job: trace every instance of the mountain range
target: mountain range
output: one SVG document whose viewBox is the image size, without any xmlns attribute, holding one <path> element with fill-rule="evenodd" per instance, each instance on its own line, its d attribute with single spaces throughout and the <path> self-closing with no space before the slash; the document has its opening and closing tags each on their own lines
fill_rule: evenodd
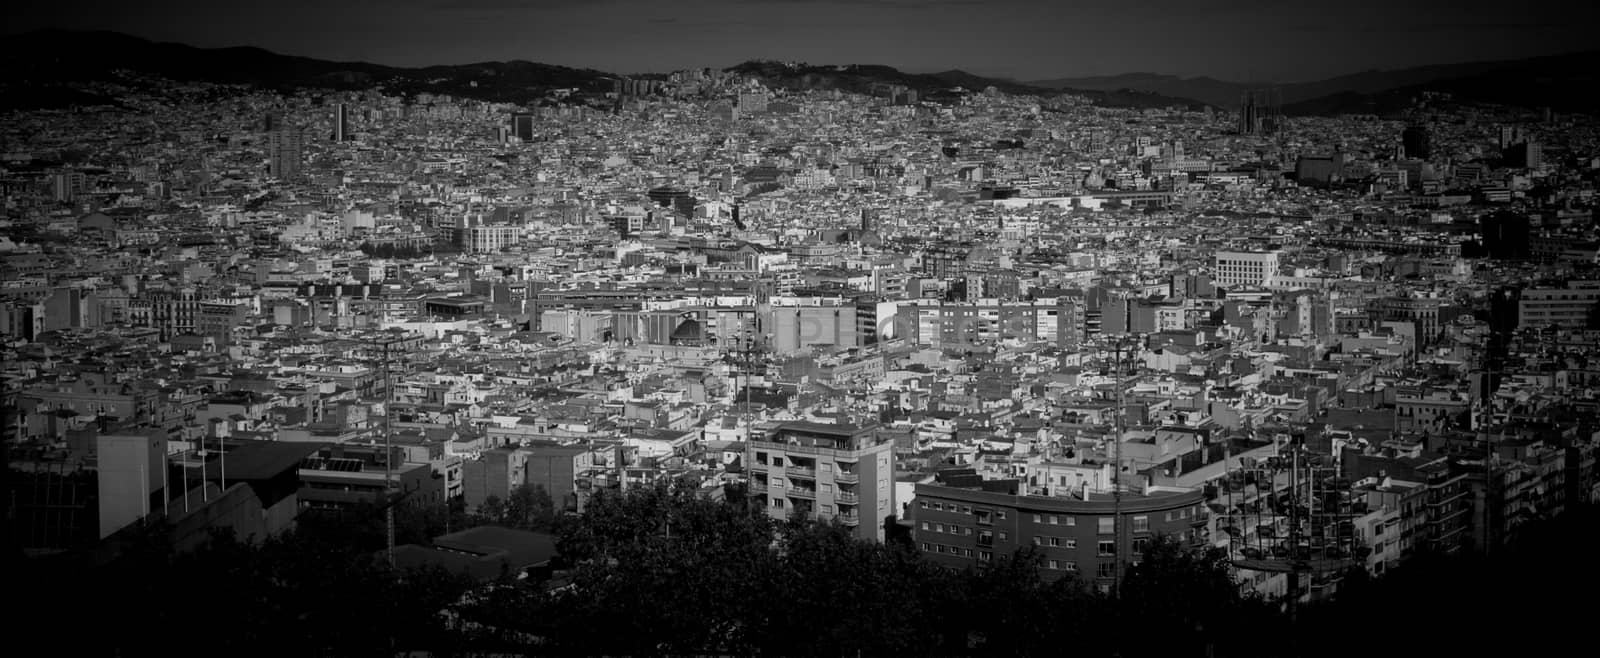
<svg viewBox="0 0 1600 658">
<path fill-rule="evenodd" d="M 1096 90 L 1124 89 L 1193 99 L 1219 108 L 1238 109 L 1247 91 L 1268 91 L 1288 115 L 1321 115 L 1351 113 L 1388 114 L 1405 108 L 1422 92 L 1449 93 L 1458 100 L 1494 103 L 1527 107 L 1548 107 L 1566 111 L 1591 112 L 1600 107 L 1591 93 L 1600 64 L 1600 50 L 1560 55 L 1369 71 L 1300 83 L 1241 83 L 1205 77 L 1182 77 L 1151 73 L 1041 80 L 1025 83 L 1031 86 Z"/>
<path fill-rule="evenodd" d="M 279 54 L 255 47 L 202 48 L 172 43 L 159 43 L 120 33 L 99 31 L 43 30 L 5 37 L 0 46 L 0 107 L 15 109 L 96 102 L 94 94 L 65 87 L 62 83 L 110 80 L 120 72 L 134 72 L 163 79 L 249 85 L 282 90 L 310 88 L 343 89 L 381 88 L 384 92 L 403 94 L 428 92 L 489 101 L 534 104 L 546 100 L 549 90 L 574 89 L 579 97 L 596 97 L 611 89 L 611 81 L 622 76 L 608 72 L 535 63 L 520 60 L 407 68 L 360 62 L 338 62 Z M 914 74 L 879 65 L 813 66 L 791 67 L 771 62 L 751 61 L 727 69 L 760 78 L 769 86 L 793 89 L 836 89 L 869 93 L 875 85 L 901 85 L 935 97 L 958 86 L 977 92 L 990 85 L 1009 92 L 1048 95 L 1077 92 L 1104 106 L 1128 107 L 1202 106 L 1200 102 L 1139 91 L 1049 89 L 955 71 L 933 74 Z M 661 78 L 658 74 L 631 77 Z"/>
<path fill-rule="evenodd" d="M 880 65 L 792 65 L 752 60 L 727 69 L 784 89 L 834 89 L 871 94 L 889 84 L 917 90 L 922 97 L 935 100 L 992 86 L 1003 92 L 1045 96 L 1067 93 L 1086 97 L 1100 106 L 1142 108 L 1176 106 L 1238 108 L 1245 91 L 1269 89 L 1287 115 L 1319 115 L 1349 113 L 1389 114 L 1407 108 L 1421 92 L 1445 92 L 1459 99 L 1571 111 L 1594 111 L 1597 106 L 1590 93 L 1600 64 L 1600 50 L 1567 55 L 1365 72 L 1312 82 L 1277 85 L 1238 83 L 1203 77 L 1186 78 L 1150 73 L 1021 82 L 982 76 L 958 70 L 919 74 Z M 318 88 L 347 90 L 373 88 L 404 95 L 428 92 L 498 102 L 537 104 L 548 100 L 551 89 L 575 90 L 578 97 L 600 98 L 619 74 L 516 60 L 406 68 L 362 62 L 338 62 L 275 53 L 255 47 L 200 48 L 102 31 L 42 30 L 0 38 L 0 110 L 66 106 L 110 100 L 62 83 L 105 81 L 127 71 L 170 80 L 244 84 L 279 90 Z"/>
</svg>

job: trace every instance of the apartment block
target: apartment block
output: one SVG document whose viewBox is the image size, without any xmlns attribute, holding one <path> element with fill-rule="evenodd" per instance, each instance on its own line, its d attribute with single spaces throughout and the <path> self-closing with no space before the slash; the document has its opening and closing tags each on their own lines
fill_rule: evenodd
<svg viewBox="0 0 1600 658">
<path fill-rule="evenodd" d="M 753 436 L 746 449 L 746 461 L 750 470 L 750 493 L 754 499 L 763 502 L 772 517 L 783 519 L 799 514 L 825 521 L 836 520 L 854 529 L 857 538 L 884 541 L 884 519 L 895 512 L 893 477 L 893 443 L 878 437 L 878 426 L 831 425 L 800 421 L 779 424 Z"/>
</svg>

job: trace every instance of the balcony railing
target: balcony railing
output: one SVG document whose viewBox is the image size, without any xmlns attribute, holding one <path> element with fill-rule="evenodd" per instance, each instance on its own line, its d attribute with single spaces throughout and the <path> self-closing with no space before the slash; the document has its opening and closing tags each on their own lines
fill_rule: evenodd
<svg viewBox="0 0 1600 658">
<path fill-rule="evenodd" d="M 858 514 L 840 514 L 835 517 L 843 524 L 847 526 L 858 526 L 860 522 Z"/>
<path fill-rule="evenodd" d="M 789 475 L 801 477 L 815 479 L 816 475 L 816 470 L 812 468 L 796 466 L 787 466 L 784 471 Z"/>
<path fill-rule="evenodd" d="M 859 475 L 852 472 L 839 471 L 835 473 L 834 478 L 835 482 L 846 484 L 854 484 L 859 482 Z"/>
<path fill-rule="evenodd" d="M 816 491 L 812 489 L 798 488 L 791 488 L 787 490 L 789 497 L 795 498 L 816 499 Z"/>
<path fill-rule="evenodd" d="M 753 481 L 749 482 L 749 489 L 751 493 L 766 493 L 769 489 L 768 485 L 764 483 Z"/>
<path fill-rule="evenodd" d="M 835 502 L 843 504 L 856 504 L 860 501 L 858 495 L 854 493 L 840 491 L 835 494 L 834 498 Z"/>
</svg>

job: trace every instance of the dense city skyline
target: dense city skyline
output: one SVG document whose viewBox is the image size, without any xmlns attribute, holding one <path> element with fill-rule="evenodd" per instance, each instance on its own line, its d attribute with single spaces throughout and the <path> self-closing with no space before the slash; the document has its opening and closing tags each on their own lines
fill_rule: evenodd
<svg viewBox="0 0 1600 658">
<path fill-rule="evenodd" d="M 1600 113 L 1590 91 L 1600 49 L 1568 55 L 1597 12 L 1530 0 L 1513 19 L 1485 2 L 1394 7 L 1358 0 L 1313 13 L 1259 0 L 1075 10 L 1024 0 L 692 0 L 676 5 L 629 0 L 351 0 L 326 9 L 301 0 L 216 8 L 189 0 L 134 6 L 92 0 L 10 20 L 0 95 L 0 520 L 24 629 L 73 655 L 154 655 L 181 641 L 223 655 L 1255 656 L 1557 654 L 1587 617 L 1560 594 L 1592 588 L 1600 573 L 1573 568 L 1600 518 Z M 1462 612 L 1483 610 L 1499 633 L 1461 633 Z M 1219 79 L 1104 77 L 1143 70 Z"/>
<path fill-rule="evenodd" d="M 822 64 L 873 63 L 922 72 L 953 69 L 1022 80 L 1145 72 L 1246 82 L 1299 82 L 1370 70 L 1562 54 L 1591 48 L 1587 27 L 1600 18 L 1600 9 L 1546 0 L 1519 3 L 1516 16 L 1497 3 L 1432 0 L 1396 6 L 1364 1 L 1317 8 L 1247 0 L 1198 5 L 1161 0 L 1134 7 L 1075 8 L 1030 0 L 694 0 L 669 5 L 632 0 L 404 0 L 394 3 L 359 0 L 328 6 L 302 0 L 231 3 L 224 9 L 192 0 L 128 3 L 89 0 L 75 3 L 28 3 L 7 22 L 10 33 L 47 28 L 113 30 L 151 39 L 205 47 L 254 46 L 289 55 L 410 66 L 518 59 L 622 73 L 666 72 L 683 68 L 724 67 L 752 59 L 798 60 Z"/>
</svg>

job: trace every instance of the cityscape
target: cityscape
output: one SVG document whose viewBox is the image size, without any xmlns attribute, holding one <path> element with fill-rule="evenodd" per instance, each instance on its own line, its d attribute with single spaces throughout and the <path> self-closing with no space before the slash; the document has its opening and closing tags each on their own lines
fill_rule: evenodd
<svg viewBox="0 0 1600 658">
<path fill-rule="evenodd" d="M 1290 656 L 1556 650 L 1581 628 L 1592 570 L 1579 556 L 1600 521 L 1600 223 L 1600 108 L 1582 86 L 1600 51 L 1391 70 L 1293 83 L 1225 82 L 1149 74 L 1018 79 L 966 72 L 914 73 L 884 64 L 765 59 L 638 74 L 517 61 L 419 66 L 339 62 L 253 48 L 202 48 L 108 32 L 51 29 L 7 36 L 0 88 L 0 438 L 7 464 L 3 504 L 19 627 L 72 654 L 488 656 L 531 655 L 907 655 Z"/>
</svg>

